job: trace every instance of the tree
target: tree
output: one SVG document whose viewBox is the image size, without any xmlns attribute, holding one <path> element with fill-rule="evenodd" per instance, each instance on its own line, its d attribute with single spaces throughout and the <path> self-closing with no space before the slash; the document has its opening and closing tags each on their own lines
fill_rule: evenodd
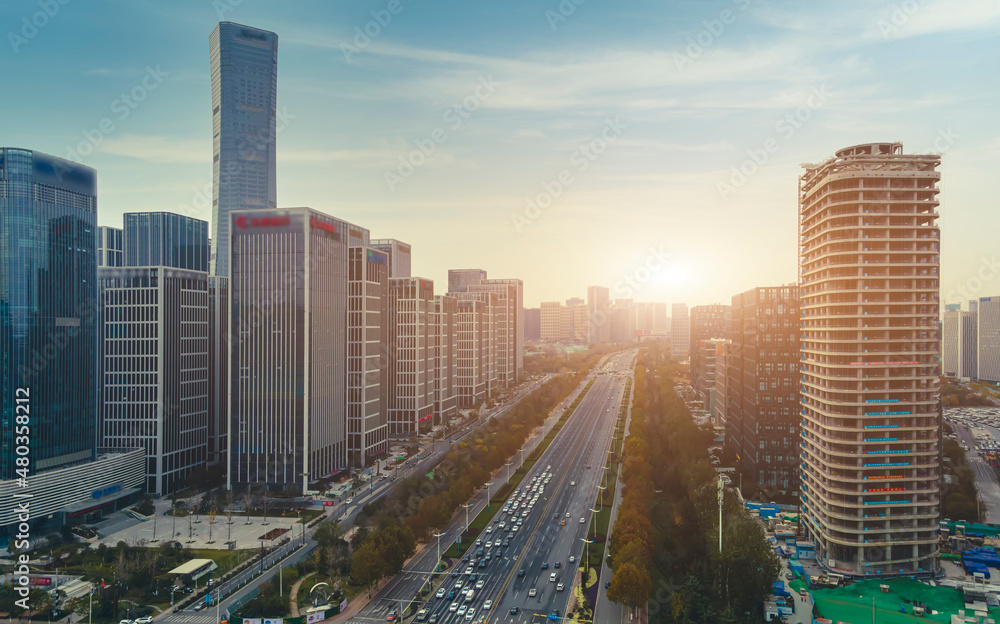
<svg viewBox="0 0 1000 624">
<path fill-rule="evenodd" d="M 629 562 L 621 565 L 612 577 L 607 593 L 608 598 L 614 602 L 635 608 L 648 602 L 651 589 L 651 581 L 648 572 Z"/>
</svg>

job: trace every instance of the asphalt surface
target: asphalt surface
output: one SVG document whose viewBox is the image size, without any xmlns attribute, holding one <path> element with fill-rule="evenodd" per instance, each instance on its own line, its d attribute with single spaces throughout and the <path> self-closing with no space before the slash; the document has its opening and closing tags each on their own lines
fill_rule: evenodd
<svg viewBox="0 0 1000 624">
<path fill-rule="evenodd" d="M 625 385 L 624 376 L 591 374 L 581 387 L 592 377 L 595 383 L 570 419 L 535 465 L 539 474 L 552 465 L 550 481 L 525 517 L 523 506 L 516 510 L 523 524 L 516 530 L 506 530 L 518 518 L 512 513 L 498 512 L 493 523 L 493 532 L 480 535 L 483 548 L 497 536 L 509 539 L 509 547 L 493 546 L 489 563 L 472 569 L 483 582 L 469 602 L 456 588 L 459 582 L 468 587 L 470 575 L 465 572 L 470 563 L 458 562 L 450 571 L 433 575 L 438 550 L 433 543 L 412 559 L 401 574 L 392 579 L 351 622 L 385 621 L 389 615 L 409 603 L 425 582 L 434 577 L 432 594 L 424 606 L 439 624 L 471 621 L 532 622 L 537 614 L 546 615 L 556 608 L 563 617 L 583 565 L 584 544 L 580 538 L 591 537 L 591 509 L 596 499 L 615 422 Z M 603 364 L 603 368 L 627 371 L 635 351 L 611 355 Z M 440 549 L 445 550 L 465 526 L 465 514 L 460 514 L 447 528 Z M 485 492 L 476 498 L 476 507 L 468 511 L 473 519 L 485 505 Z M 540 438 L 556 422 L 561 411 L 557 409 L 536 437 Z M 472 618 L 457 611 L 461 605 L 475 609 Z M 506 472 L 502 469 L 494 479 L 498 488 Z M 437 599 L 436 594 L 441 587 L 446 595 Z M 446 594 L 455 590 L 455 599 L 449 600 Z M 537 596 L 528 597 L 531 588 L 536 588 Z M 491 609 L 485 609 L 486 600 L 492 601 Z M 509 612 L 515 606 L 519 609 L 516 615 Z M 522 568 L 526 572 L 522 578 L 517 575 Z M 565 587 L 560 591 L 556 589 L 560 581 Z M 527 478 L 518 489 L 531 482 Z M 552 573 L 556 575 L 556 581 L 549 581 Z"/>
<path fill-rule="evenodd" d="M 975 475 L 976 487 L 983 505 L 982 512 L 984 522 L 992 524 L 1000 524 L 1000 483 L 998 483 L 996 472 L 984 460 L 980 458 L 976 450 L 976 441 L 966 425 L 948 418 L 949 423 L 969 449 L 966 453 L 966 458 Z M 991 431 L 995 437 L 1000 438 L 1000 433 L 993 427 L 978 425 L 980 427 Z"/>
<path fill-rule="evenodd" d="M 408 462 L 407 468 L 398 471 L 393 478 L 375 482 L 373 489 L 363 488 L 355 493 L 351 503 L 344 502 L 327 510 L 330 517 L 339 519 L 345 532 L 352 527 L 357 515 L 365 505 L 384 496 L 394 484 L 395 479 L 428 472 L 439 463 L 446 452 L 490 418 L 503 418 L 522 398 L 535 390 L 552 376 L 548 375 L 527 384 L 502 405 L 485 412 L 474 422 L 452 435 L 452 441 L 445 440 L 435 441 L 420 450 L 421 460 Z M 262 583 L 271 580 L 280 566 L 276 566 L 255 578 L 253 576 L 260 570 L 258 565 L 221 585 L 222 603 L 200 611 L 194 611 L 193 605 L 177 613 L 162 613 L 154 619 L 158 622 L 173 624 L 210 624 L 218 621 L 216 613 L 223 615 L 227 608 L 245 597 Z M 318 526 L 306 530 L 305 548 L 293 550 L 301 541 L 301 537 L 267 555 L 265 567 L 281 560 L 281 567 L 291 566 L 309 556 L 316 544 L 312 536 Z M 176 600 L 182 600 L 182 594 L 176 594 Z"/>
</svg>

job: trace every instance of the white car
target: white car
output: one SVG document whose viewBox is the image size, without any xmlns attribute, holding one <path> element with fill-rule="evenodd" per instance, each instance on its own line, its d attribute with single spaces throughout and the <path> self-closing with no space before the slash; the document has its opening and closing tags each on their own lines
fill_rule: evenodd
<svg viewBox="0 0 1000 624">
<path fill-rule="evenodd" d="M 557 577 L 557 576 L 555 572 L 554 572 L 550 574 L 549 582 L 555 582 Z"/>
<path fill-rule="evenodd" d="M 476 589 L 481 589 L 484 587 L 485 581 L 481 579 L 477 581 L 476 585 Z"/>
<path fill-rule="evenodd" d="M 492 605 L 492 600 L 486 600 L 483 605 L 483 610 L 487 610 L 491 609 Z"/>
<path fill-rule="evenodd" d="M 492 525 L 490 526 L 488 526 L 486 530 L 486 534 L 487 532 L 488 534 L 493 532 L 493 529 Z"/>
<path fill-rule="evenodd" d="M 475 613 L 475 609 L 469 608 L 465 615 L 465 620 L 467 621 L 471 621 L 474 619 Z"/>
<path fill-rule="evenodd" d="M 572 555 L 569 558 L 569 563 L 571 563 L 572 564 L 576 562 L 576 557 Z"/>
<path fill-rule="evenodd" d="M 518 525 L 515 525 L 512 530 L 512 532 L 516 533 L 518 531 L 519 527 Z"/>
<path fill-rule="evenodd" d="M 454 588 L 457 589 L 461 589 L 463 586 L 463 582 L 460 578 L 458 581 L 456 581 Z"/>
<path fill-rule="evenodd" d="M 565 516 L 566 518 L 570 518 L 571 516 L 572 515 L 568 512 L 566 512 Z"/>
<path fill-rule="evenodd" d="M 459 605 L 457 602 L 452 602 L 450 606 L 449 607 L 449 611 L 454 612 L 458 611 Z"/>
<path fill-rule="evenodd" d="M 136 619 L 135 622 L 137 624 L 151 624 L 153 620 L 152 616 L 147 615 Z"/>
<path fill-rule="evenodd" d="M 535 597 L 537 594 L 537 589 L 535 588 L 531 588 L 528 593 L 528 596 L 531 597 Z"/>
<path fill-rule="evenodd" d="M 581 517 L 580 519 L 580 523 L 586 523 L 585 518 Z"/>
<path fill-rule="evenodd" d="M 444 588 L 440 588 L 436 593 L 436 597 L 440 599 L 444 597 L 446 593 Z"/>
<path fill-rule="evenodd" d="M 462 605 L 458 607 L 457 613 L 459 616 L 463 616 L 467 610 L 467 606 L 466 605 Z"/>
<path fill-rule="evenodd" d="M 486 544 L 486 548 L 488 549 L 492 548 L 493 542 L 491 541 L 487 541 Z"/>
<path fill-rule="evenodd" d="M 558 583 L 556 587 L 556 591 L 563 591 L 564 589 L 564 584 L 562 583 Z"/>
<path fill-rule="evenodd" d="M 575 481 L 571 481 L 570 485 L 573 486 L 575 486 Z"/>
</svg>

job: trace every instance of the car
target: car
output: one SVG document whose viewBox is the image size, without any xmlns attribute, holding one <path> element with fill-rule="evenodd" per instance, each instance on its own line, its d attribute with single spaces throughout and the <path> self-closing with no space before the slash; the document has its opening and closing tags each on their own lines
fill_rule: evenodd
<svg viewBox="0 0 1000 624">
<path fill-rule="evenodd" d="M 485 584 L 485 580 L 481 579 L 477 581 L 476 585 L 476 589 L 482 589 Z"/>
<path fill-rule="evenodd" d="M 350 498 L 346 500 L 346 504 L 349 505 L 354 502 L 352 498 Z"/>
<path fill-rule="evenodd" d="M 517 606 L 513 606 L 512 608 L 511 606 L 510 613 L 512 615 L 516 615 L 519 613 L 519 609 Z"/>
<path fill-rule="evenodd" d="M 492 526 L 488 526 L 485 532 L 489 534 L 493 532 L 493 528 Z"/>
<path fill-rule="evenodd" d="M 574 563 L 576 562 L 576 557 L 573 555 L 572 554 L 569 558 L 569 563 L 573 564 Z"/>
<path fill-rule="evenodd" d="M 549 566 L 548 567 L 548 562 L 543 562 L 542 566 L 541 567 L 542 570 L 547 570 Z"/>
<path fill-rule="evenodd" d="M 604 585 L 605 589 L 608 589 L 610 586 L 611 581 L 609 580 L 607 581 L 606 581 Z"/>
<path fill-rule="evenodd" d="M 147 615 L 136 619 L 134 624 L 151 624 L 153 620 L 152 616 Z"/>
<path fill-rule="evenodd" d="M 479 577 L 478 573 L 474 573 L 469 576 L 469 582 L 471 583 L 475 583 Z"/>
<path fill-rule="evenodd" d="M 440 588 L 437 592 L 436 594 L 436 598 L 443 598 L 446 594 L 446 592 L 444 588 Z"/>
<path fill-rule="evenodd" d="M 579 522 L 582 524 L 586 522 L 584 517 L 581 517 Z"/>
<path fill-rule="evenodd" d="M 570 485 L 573 486 L 575 486 L 575 481 L 571 481 Z"/>
<path fill-rule="evenodd" d="M 453 602 L 449 607 L 449 611 L 452 612 L 456 612 L 459 608 L 459 603 L 455 602 Z"/>
<path fill-rule="evenodd" d="M 512 533 L 516 533 L 520 527 L 521 526 L 515 525 L 512 529 Z"/>
<path fill-rule="evenodd" d="M 439 615 L 437 614 L 432 614 L 428 620 L 429 624 L 435 624 L 437 623 L 439 619 Z"/>
<path fill-rule="evenodd" d="M 560 522 L 561 527 L 562 526 L 566 526 L 566 522 L 565 519 Z"/>
<path fill-rule="evenodd" d="M 560 617 L 560 613 L 558 609 L 554 609 L 550 612 L 549 617 L 551 619 L 559 619 Z"/>
<path fill-rule="evenodd" d="M 510 544 L 509 539 L 504 539 L 503 544 L 501 544 L 505 547 L 509 547 Z"/>
<path fill-rule="evenodd" d="M 531 588 L 528 593 L 528 596 L 531 597 L 535 597 L 537 594 L 537 589 L 535 588 Z"/>
<path fill-rule="evenodd" d="M 465 620 L 467 621 L 471 621 L 474 619 L 475 613 L 475 609 L 469 608 L 465 615 Z"/>
<path fill-rule="evenodd" d="M 202 602 L 196 604 L 193 609 L 195 611 L 200 611 L 206 608 L 206 604 Z"/>
<path fill-rule="evenodd" d="M 785 576 L 786 580 L 790 580 L 788 581 L 794 580 L 794 574 L 790 573 L 786 573 Z"/>
<path fill-rule="evenodd" d="M 120 620 L 119 624 L 133 624 L 133 621 L 131 620 L 123 619 L 125 620 Z"/>
<path fill-rule="evenodd" d="M 462 616 L 464 615 L 468 608 L 466 605 L 460 605 L 457 610 L 457 615 Z"/>
<path fill-rule="evenodd" d="M 474 571 L 472 566 L 471 565 L 466 568 L 464 573 L 467 575 L 474 573 L 472 572 Z"/>
<path fill-rule="evenodd" d="M 429 611 L 426 609 L 420 609 L 416 615 L 416 621 L 425 621 L 429 615 Z"/>
<path fill-rule="evenodd" d="M 566 512 L 565 516 L 566 518 L 570 518 L 571 517 L 571 513 L 570 512 Z"/>
<path fill-rule="evenodd" d="M 560 569 L 561 567 L 561 562 L 559 561 L 555 561 L 553 567 L 556 569 Z"/>
<path fill-rule="evenodd" d="M 454 590 L 451 590 L 447 595 L 447 600 L 452 600 L 454 599 L 456 594 Z"/>
<path fill-rule="evenodd" d="M 563 591 L 564 589 L 564 584 L 560 582 L 561 583 L 558 583 L 556 587 L 556 591 Z"/>
<path fill-rule="evenodd" d="M 492 600 L 486 600 L 483 605 L 483 610 L 488 610 L 492 608 Z"/>
<path fill-rule="evenodd" d="M 525 575 L 525 571 L 524 569 L 520 569 L 518 572 L 518 578 L 523 578 Z"/>
<path fill-rule="evenodd" d="M 461 579 L 457 581 L 456 582 L 454 587 L 457 591 L 457 589 L 461 589 L 463 586 L 463 582 Z"/>
<path fill-rule="evenodd" d="M 479 568 L 485 568 L 487 564 L 486 560 L 481 560 L 478 565 Z"/>
<path fill-rule="evenodd" d="M 478 547 L 482 546 L 482 541 L 481 539 L 477 539 L 475 545 Z"/>
<path fill-rule="evenodd" d="M 488 549 L 492 548 L 493 544 L 493 542 L 491 541 L 487 541 L 486 544 L 486 548 Z"/>
<path fill-rule="evenodd" d="M 470 557 L 469 556 L 467 553 L 463 558 L 462 561 L 466 563 L 469 562 Z"/>
<path fill-rule="evenodd" d="M 555 582 L 557 577 L 556 572 L 555 574 L 554 572 L 550 574 L 549 581 L 551 582 Z"/>
</svg>

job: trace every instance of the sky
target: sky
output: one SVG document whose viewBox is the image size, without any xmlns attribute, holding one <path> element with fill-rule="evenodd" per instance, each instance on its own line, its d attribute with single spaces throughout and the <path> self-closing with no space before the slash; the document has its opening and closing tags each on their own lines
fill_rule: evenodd
<svg viewBox="0 0 1000 624">
<path fill-rule="evenodd" d="M 586 295 L 587 285 L 606 285 L 614 298 L 695 304 L 728 303 L 734 293 L 796 280 L 797 186 L 803 163 L 820 163 L 841 148 L 861 143 L 901 141 L 907 153 L 941 153 L 942 301 L 1000 294 L 998 251 L 1000 130 L 998 87 L 1000 0 L 845 0 L 833 3 L 749 0 L 691 1 L 510 0 L 497 2 L 407 0 L 267 2 L 256 0 L 141 1 L 5 0 L 0 6 L 0 73 L 4 79 L 0 144 L 49 152 L 97 168 L 99 224 L 121 227 L 123 212 L 163 210 L 211 219 L 212 136 L 208 36 L 219 21 L 234 21 L 278 33 L 277 206 L 308 206 L 413 245 L 413 274 L 435 280 L 438 293 L 446 290 L 448 268 L 483 268 L 491 277 L 524 279 L 525 306 Z"/>
</svg>

